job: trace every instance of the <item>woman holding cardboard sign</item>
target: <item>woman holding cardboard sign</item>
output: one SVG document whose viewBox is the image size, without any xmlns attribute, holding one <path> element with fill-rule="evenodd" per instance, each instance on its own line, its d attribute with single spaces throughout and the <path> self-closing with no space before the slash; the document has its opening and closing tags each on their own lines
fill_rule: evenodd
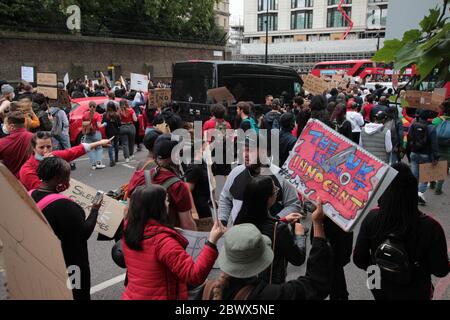
<svg viewBox="0 0 450 320">
<path fill-rule="evenodd" d="M 58 157 L 48 157 L 41 161 L 38 168 L 38 175 L 42 183 L 38 189 L 30 191 L 29 194 L 33 199 L 46 218 L 58 239 L 60 240 L 65 262 L 67 267 L 72 286 L 73 296 L 75 300 L 90 300 L 90 271 L 87 242 L 95 228 L 99 210 L 101 206 L 101 200 L 92 204 L 91 212 L 86 220 L 85 213 L 82 207 L 69 198 L 60 194 L 69 188 L 71 169 L 69 163 Z"/>
</svg>

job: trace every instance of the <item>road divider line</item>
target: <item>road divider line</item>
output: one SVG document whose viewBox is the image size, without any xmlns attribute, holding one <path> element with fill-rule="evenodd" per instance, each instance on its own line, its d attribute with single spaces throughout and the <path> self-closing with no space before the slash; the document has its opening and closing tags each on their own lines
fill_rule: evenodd
<svg viewBox="0 0 450 320">
<path fill-rule="evenodd" d="M 127 164 L 122 164 L 122 166 L 135 170 L 133 169 L 136 169 L 136 167 L 131 166 Z"/>
<path fill-rule="evenodd" d="M 121 282 L 125 280 L 126 274 L 126 273 L 123 274 L 116 277 L 101 283 L 93 287 L 91 287 L 90 293 L 91 295 L 103 290 L 116 284 Z"/>
</svg>

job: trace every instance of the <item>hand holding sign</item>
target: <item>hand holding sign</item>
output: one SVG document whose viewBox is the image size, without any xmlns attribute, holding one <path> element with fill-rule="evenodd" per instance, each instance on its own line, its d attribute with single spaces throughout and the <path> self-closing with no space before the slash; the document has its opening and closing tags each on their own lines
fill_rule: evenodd
<svg viewBox="0 0 450 320">
<path fill-rule="evenodd" d="M 218 241 L 223 235 L 226 231 L 226 228 L 224 227 L 219 219 L 216 219 L 212 229 L 211 230 L 208 241 L 212 243 L 213 244 L 217 244 Z"/>
</svg>

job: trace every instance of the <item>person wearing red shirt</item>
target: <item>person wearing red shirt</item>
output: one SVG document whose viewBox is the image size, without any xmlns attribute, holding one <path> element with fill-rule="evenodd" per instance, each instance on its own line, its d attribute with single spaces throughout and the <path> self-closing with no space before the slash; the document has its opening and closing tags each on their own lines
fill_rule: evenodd
<svg viewBox="0 0 450 320">
<path fill-rule="evenodd" d="M 135 142 L 136 130 L 134 123 L 138 121 L 135 113 L 133 109 L 129 105 L 127 100 L 120 100 L 120 115 L 121 121 L 120 136 L 120 140 L 122 144 L 124 157 L 126 162 L 128 162 L 133 158 L 134 152 L 134 146 Z"/>
<path fill-rule="evenodd" d="M 190 196 L 190 192 L 186 183 L 181 180 L 168 187 L 169 203 L 169 222 L 175 226 L 183 229 L 196 231 L 196 225 L 191 213 L 192 205 Z M 171 155 L 172 151 L 179 142 L 173 141 L 170 134 L 163 134 L 156 139 L 153 150 L 157 167 L 150 170 L 150 175 L 152 183 L 161 185 L 171 178 L 178 176 L 176 166 L 171 159 Z M 136 188 L 146 184 L 144 170 L 134 175 L 128 186 L 128 195 L 131 197 Z"/>
<path fill-rule="evenodd" d="M 31 154 L 31 146 L 30 144 L 33 134 L 25 129 L 25 117 L 24 113 L 18 111 L 10 112 L 6 115 L 4 126 L 4 131 L 6 131 L 10 134 L 0 140 L 0 159 L 9 170 L 18 178 L 19 176 L 19 171 L 21 167 L 27 160 Z"/>
<path fill-rule="evenodd" d="M 102 136 L 99 129 L 105 126 L 102 122 L 102 116 L 96 112 L 97 103 L 91 101 L 89 104 L 89 110 L 84 113 L 82 118 L 83 126 L 83 132 L 85 135 L 85 143 L 93 143 L 101 140 Z M 93 149 L 88 152 L 89 159 L 93 170 L 106 168 L 102 161 L 103 153 L 103 149 L 100 145 L 99 147 Z"/>
<path fill-rule="evenodd" d="M 371 121 L 371 113 L 374 106 L 373 101 L 374 103 L 374 99 L 373 95 L 367 95 L 366 98 L 366 103 L 363 107 L 361 111 L 362 114 L 366 123 L 370 123 Z"/>
<path fill-rule="evenodd" d="M 91 150 L 100 146 L 107 147 L 111 146 L 111 141 L 106 139 L 89 144 L 83 143 L 75 147 L 65 150 L 53 151 L 52 142 L 52 136 L 50 132 L 36 132 L 31 139 L 31 145 L 34 153 L 25 163 L 19 171 L 19 179 L 28 191 L 36 189 L 40 186 L 41 182 L 37 175 L 37 171 L 39 164 L 45 157 L 52 156 L 59 157 L 68 162 L 70 162 L 82 156 Z"/>
</svg>

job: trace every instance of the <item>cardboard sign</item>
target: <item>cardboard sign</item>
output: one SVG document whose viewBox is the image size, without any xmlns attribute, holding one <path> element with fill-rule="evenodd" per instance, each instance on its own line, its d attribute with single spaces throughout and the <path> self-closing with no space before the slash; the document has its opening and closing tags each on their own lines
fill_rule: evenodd
<svg viewBox="0 0 450 320">
<path fill-rule="evenodd" d="M 109 197 L 104 196 L 103 203 L 100 209 L 95 230 L 96 231 L 112 239 L 124 217 L 125 205 Z M 70 188 L 65 192 L 63 194 L 71 198 L 85 210 L 86 216 L 90 215 L 90 205 L 97 192 L 97 190 L 71 178 L 70 184 Z"/>
<path fill-rule="evenodd" d="M 207 92 L 207 96 L 211 97 L 218 103 L 226 102 L 229 104 L 231 104 L 236 101 L 235 97 L 232 94 L 226 87 L 219 87 L 221 88 L 216 88 L 208 90 Z"/>
<path fill-rule="evenodd" d="M 73 300 L 72 292 L 67 285 L 67 273 L 60 242 L 45 218 L 23 187 L 4 165 L 0 163 L 0 184 L 2 188 L 0 195 L 2 206 L 0 213 L 0 238 L 3 243 L 3 249 L 6 274 L 6 283 L 9 299 L 20 300 Z"/>
<path fill-rule="evenodd" d="M 351 141 L 317 120 L 311 119 L 307 124 L 289 157 L 283 166 L 279 173 L 296 187 L 306 198 L 315 203 L 320 196 L 324 204 L 324 213 L 345 231 L 351 231 L 362 217 L 375 206 L 378 199 L 394 178 L 397 172 L 389 166 Z"/>
<path fill-rule="evenodd" d="M 58 89 L 57 92 L 57 105 L 61 107 L 62 106 L 70 108 L 71 106 L 70 98 L 68 93 L 66 90 Z"/>
<path fill-rule="evenodd" d="M 57 86 L 57 74 L 55 73 L 37 73 L 37 84 L 41 86 Z"/>
<path fill-rule="evenodd" d="M 189 243 L 185 251 L 192 257 L 194 261 L 196 261 L 209 237 L 209 232 L 202 232 L 194 231 L 179 229 L 177 227 L 177 231 L 181 233 L 188 241 Z M 224 244 L 223 236 L 217 243 L 218 252 L 220 252 Z M 215 269 L 219 269 L 218 262 L 216 261 L 213 267 Z"/>
<path fill-rule="evenodd" d="M 41 93 L 45 96 L 52 100 L 57 100 L 58 98 L 58 90 L 57 88 L 38 86 L 36 89 L 37 92 Z"/>
<path fill-rule="evenodd" d="M 149 80 L 147 75 L 143 75 L 139 74 L 131 73 L 131 77 L 130 75 L 131 80 L 130 89 L 133 90 L 137 91 L 148 92 L 148 88 Z"/>
<path fill-rule="evenodd" d="M 303 88 L 305 90 L 314 95 L 320 95 L 329 88 L 328 82 L 323 79 L 314 76 L 310 74 L 302 76 L 302 80 L 304 81 Z"/>
<path fill-rule="evenodd" d="M 158 88 L 159 89 L 154 89 L 150 90 L 149 98 L 149 105 L 154 106 L 158 108 L 162 108 L 163 104 L 166 103 L 170 103 L 171 99 L 171 90 L 170 88 L 166 88 L 162 89 Z"/>
<path fill-rule="evenodd" d="M 440 111 L 439 108 L 440 104 L 445 100 L 445 88 L 443 92 L 443 90 L 436 89 L 432 92 L 419 91 L 413 90 L 408 90 L 406 93 L 406 99 L 410 107 L 426 109 L 438 112 Z"/>
<path fill-rule="evenodd" d="M 30 83 L 33 83 L 34 81 L 34 68 L 32 67 L 22 66 L 21 69 L 21 79 Z"/>
<path fill-rule="evenodd" d="M 432 163 L 419 164 L 419 182 L 429 182 L 433 181 L 446 180 L 448 175 L 448 163 L 445 159 L 445 161 L 439 161 L 434 167 Z"/>
</svg>

